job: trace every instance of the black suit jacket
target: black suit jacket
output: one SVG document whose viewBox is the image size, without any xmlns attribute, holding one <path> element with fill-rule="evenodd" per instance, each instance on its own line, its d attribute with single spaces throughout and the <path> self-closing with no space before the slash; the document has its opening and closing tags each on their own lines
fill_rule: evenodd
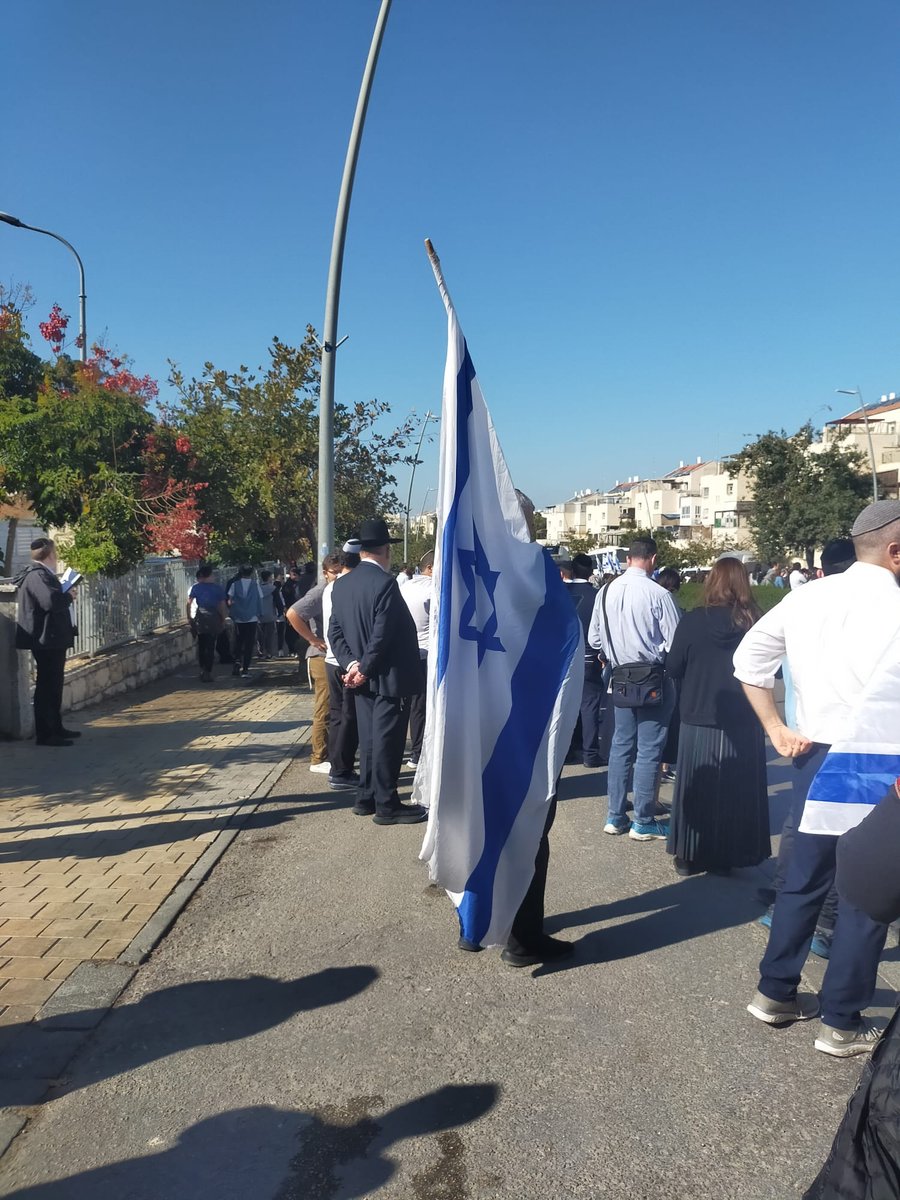
<svg viewBox="0 0 900 1200">
<path fill-rule="evenodd" d="M 354 570 L 338 579 L 334 585 L 328 639 L 338 663 L 346 671 L 352 662 L 359 662 L 359 671 L 367 677 L 369 691 L 392 698 L 421 694 L 422 676 L 415 624 L 395 579 L 376 564 L 363 560 Z"/>
</svg>

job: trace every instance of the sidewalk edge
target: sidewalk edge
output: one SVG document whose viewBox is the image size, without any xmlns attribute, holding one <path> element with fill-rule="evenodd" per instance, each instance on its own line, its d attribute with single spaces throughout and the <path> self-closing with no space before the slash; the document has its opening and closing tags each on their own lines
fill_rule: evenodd
<svg viewBox="0 0 900 1200">
<path fill-rule="evenodd" d="M 268 774 L 239 806 L 227 827 L 221 830 L 209 846 L 127 948 L 109 964 L 130 968 L 113 993 L 104 987 L 95 1007 L 97 1015 L 66 1063 L 66 1069 L 136 975 L 140 965 L 147 959 L 260 805 L 266 798 L 305 744 L 306 728 L 301 728 L 295 740 Z M 14 1105 L 0 1108 L 0 1160 L 39 1111 L 52 1084 L 49 1080 L 41 1098 L 31 1105 Z M 52 1001 L 66 985 L 63 984 L 34 1018 L 33 1024 L 40 1028 L 45 1021 L 52 1021 L 55 1014 L 50 1011 Z"/>
</svg>

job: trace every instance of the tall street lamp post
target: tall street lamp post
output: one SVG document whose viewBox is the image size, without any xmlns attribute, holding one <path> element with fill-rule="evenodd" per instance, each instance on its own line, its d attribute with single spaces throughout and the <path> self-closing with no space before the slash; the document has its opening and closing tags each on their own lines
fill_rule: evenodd
<svg viewBox="0 0 900 1200">
<path fill-rule="evenodd" d="M 428 411 L 425 415 L 413 462 L 405 511 L 404 532 L 404 562 L 408 562 L 408 549 L 410 514 L 411 501 L 416 468 L 419 463 L 419 454 L 422 446 L 429 421 L 440 421 L 438 416 Z"/>
<path fill-rule="evenodd" d="M 878 502 L 878 483 L 876 463 L 868 412 L 859 386 L 854 389 L 836 389 L 836 393 L 855 396 L 858 400 L 859 408 L 863 415 L 866 430 L 873 484 L 873 501 Z"/>
<path fill-rule="evenodd" d="M 375 71 L 392 0 L 382 0 L 362 80 L 345 161 L 335 221 L 327 287 L 322 347 L 320 393 L 318 516 L 319 562 L 331 551 L 334 534 L 334 396 L 336 351 L 345 339 L 337 339 L 338 315 L 344 250 L 351 197 L 361 138 Z"/>
<path fill-rule="evenodd" d="M 80 361 L 86 361 L 86 300 L 84 267 L 81 258 L 71 243 L 61 236 L 51 231 L 29 225 L 15 217 L 0 211 L 0 221 L 12 226 L 40 233 L 55 239 L 68 248 L 74 256 L 78 265 L 80 286 L 79 305 Z"/>
</svg>

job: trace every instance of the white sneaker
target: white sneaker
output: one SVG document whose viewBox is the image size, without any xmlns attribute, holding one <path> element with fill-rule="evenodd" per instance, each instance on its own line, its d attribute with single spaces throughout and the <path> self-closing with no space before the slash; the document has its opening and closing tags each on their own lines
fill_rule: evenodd
<svg viewBox="0 0 900 1200">
<path fill-rule="evenodd" d="M 882 1036 L 885 1026 L 884 1022 L 863 1018 L 855 1030 L 841 1030 L 830 1026 L 822 1022 L 820 1032 L 814 1043 L 815 1049 L 836 1057 L 847 1057 L 871 1052 Z"/>
<path fill-rule="evenodd" d="M 604 833 L 616 836 L 628 834 L 631 828 L 631 821 L 626 821 L 625 825 L 618 825 L 609 820 L 604 827 Z"/>
<path fill-rule="evenodd" d="M 329 774 L 331 769 L 330 763 L 326 761 L 321 763 L 311 764 L 309 770 L 314 773 L 325 774 Z"/>
<path fill-rule="evenodd" d="M 415 770 L 418 766 L 418 760 L 413 759 L 411 758 L 404 764 L 406 769 Z"/>
</svg>

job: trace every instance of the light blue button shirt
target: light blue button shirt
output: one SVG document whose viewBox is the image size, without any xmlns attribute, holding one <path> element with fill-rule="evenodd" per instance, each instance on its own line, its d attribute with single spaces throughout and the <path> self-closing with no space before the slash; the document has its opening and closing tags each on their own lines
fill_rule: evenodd
<svg viewBox="0 0 900 1200">
<path fill-rule="evenodd" d="M 599 592 L 595 601 L 588 636 L 589 644 L 614 665 L 636 662 L 661 662 L 670 648 L 681 613 L 669 592 L 650 578 L 642 568 L 631 566 L 620 577 L 610 582 Z M 604 592 L 607 596 L 606 605 L 609 634 L 607 638 L 602 605 Z"/>
</svg>

